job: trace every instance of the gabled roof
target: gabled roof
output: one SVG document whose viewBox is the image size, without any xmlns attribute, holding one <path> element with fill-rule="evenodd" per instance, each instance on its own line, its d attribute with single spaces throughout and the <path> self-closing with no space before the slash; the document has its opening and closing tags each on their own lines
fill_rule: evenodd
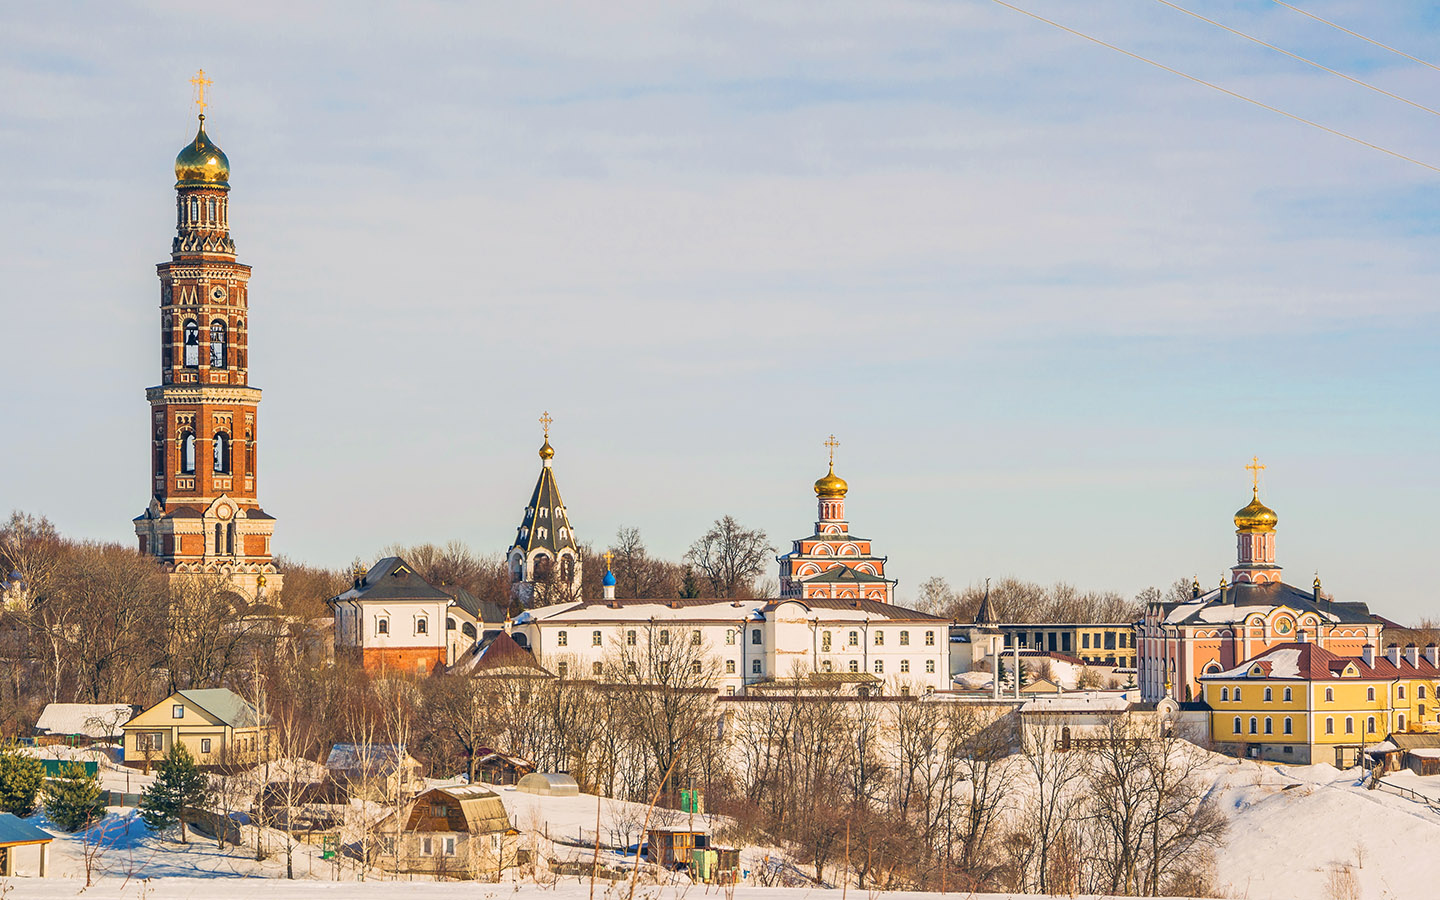
<svg viewBox="0 0 1440 900">
<path fill-rule="evenodd" d="M 548 463 L 543 466 L 511 549 L 520 548 L 526 555 L 540 548 L 556 555 L 562 548 L 578 552 L 573 532 L 552 469 Z"/>
<path fill-rule="evenodd" d="M 123 724 L 135 715 L 136 707 L 126 704 L 49 703 L 42 711 L 36 723 L 35 730 L 39 733 L 62 735 L 83 735 L 93 738 L 118 737 L 123 734 Z"/>
<path fill-rule="evenodd" d="M 858 570 L 842 564 L 830 568 L 814 575 L 796 579 L 803 583 L 851 583 L 880 584 L 891 583 L 892 580 Z"/>
<path fill-rule="evenodd" d="M 1398 678 L 1440 678 L 1440 670 L 1421 656 L 1418 666 L 1412 666 L 1402 655 L 1399 666 L 1382 656 L 1377 656 L 1372 664 L 1366 664 L 1362 658 L 1339 656 L 1315 643 L 1281 643 L 1226 671 L 1201 676 L 1202 680 L 1230 680 L 1242 678 L 1327 681 L 1340 680 L 1348 667 L 1353 666 L 1357 675 L 1350 677 L 1360 680 L 1388 680 Z"/>
<path fill-rule="evenodd" d="M 455 600 L 451 594 L 432 585 L 418 574 L 401 557 L 386 557 L 375 563 L 357 585 L 331 599 L 330 603 L 353 600 L 380 601 L 389 603 L 412 602 L 440 602 L 448 604 Z"/>
<path fill-rule="evenodd" d="M 479 599 L 462 587 L 455 585 L 440 585 L 438 589 L 451 597 L 457 606 L 477 621 L 486 624 L 503 624 L 507 617 L 505 608 L 496 603 Z"/>
<path fill-rule="evenodd" d="M 9 813 L 0 813 L 0 846 L 12 846 L 26 844 L 44 843 L 54 840 L 54 836 L 47 832 Z"/>
<path fill-rule="evenodd" d="M 1372 624 L 1374 620 L 1366 604 L 1357 602 L 1337 602 L 1322 595 L 1318 601 L 1312 589 L 1303 589 L 1280 582 L 1261 584 L 1239 582 L 1225 588 L 1223 593 L 1217 588 L 1197 598 L 1164 606 L 1166 624 L 1216 624 L 1237 623 L 1254 613 L 1281 606 L 1286 606 L 1300 613 L 1315 613 L 1323 623 Z"/>
<path fill-rule="evenodd" d="M 233 728 L 248 728 L 260 724 L 260 718 L 255 707 L 241 696 L 225 688 L 181 690 L 177 693 L 191 703 Z"/>
<path fill-rule="evenodd" d="M 450 671 L 455 674 L 465 674 L 483 676 L 505 673 L 522 674 L 550 677 L 551 673 L 540 665 L 530 652 L 519 646 L 510 635 L 502 631 L 485 632 L 472 649 L 452 666 Z"/>
</svg>

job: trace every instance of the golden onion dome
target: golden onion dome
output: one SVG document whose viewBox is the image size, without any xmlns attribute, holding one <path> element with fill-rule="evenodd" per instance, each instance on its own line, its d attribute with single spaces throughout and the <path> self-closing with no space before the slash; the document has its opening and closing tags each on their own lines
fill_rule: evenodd
<svg viewBox="0 0 1440 900">
<path fill-rule="evenodd" d="M 832 461 L 828 474 L 815 482 L 814 489 L 818 497 L 822 499 L 843 499 L 848 491 L 848 485 L 845 480 L 835 475 Z"/>
<path fill-rule="evenodd" d="M 193 142 L 180 151 L 175 160 L 176 187 L 192 187 L 215 186 L 228 188 L 229 165 L 228 159 L 222 150 L 210 140 L 204 129 L 204 117 L 202 113 L 198 130 Z"/>
<path fill-rule="evenodd" d="M 539 457 L 543 460 L 549 460 L 553 458 L 555 454 L 553 447 L 549 443 L 547 437 L 538 452 Z"/>
<path fill-rule="evenodd" d="M 1278 517 L 1276 513 L 1259 501 L 1257 490 L 1253 496 L 1251 502 L 1237 512 L 1233 518 L 1238 531 L 1245 533 L 1261 533 L 1274 531 L 1278 521 Z"/>
</svg>

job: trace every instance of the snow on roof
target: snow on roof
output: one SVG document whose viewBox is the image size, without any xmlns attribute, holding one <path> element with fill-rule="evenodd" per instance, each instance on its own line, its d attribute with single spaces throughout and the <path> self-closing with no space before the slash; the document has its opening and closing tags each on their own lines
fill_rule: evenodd
<svg viewBox="0 0 1440 900">
<path fill-rule="evenodd" d="M 1435 759 L 1440 759 L 1440 748 L 1417 748 L 1409 751 L 1410 755 L 1420 758 Z"/>
<path fill-rule="evenodd" d="M 1393 752 L 1399 749 L 1395 744 L 1389 741 L 1383 741 L 1365 749 L 1367 753 L 1378 754 Z"/>
<path fill-rule="evenodd" d="M 103 704 L 51 703 L 44 708 L 36 724 L 36 732 L 57 735 L 83 735 L 93 738 L 118 737 L 123 734 L 122 725 L 134 716 L 134 708 L 127 704 Z"/>
</svg>

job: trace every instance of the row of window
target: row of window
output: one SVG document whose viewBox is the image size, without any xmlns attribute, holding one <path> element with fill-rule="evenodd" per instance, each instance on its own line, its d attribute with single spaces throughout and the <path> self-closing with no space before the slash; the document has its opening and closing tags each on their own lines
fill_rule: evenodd
<svg viewBox="0 0 1440 900">
<path fill-rule="evenodd" d="M 1335 703 L 1334 687 L 1325 687 L 1324 702 Z M 1220 701 L 1230 701 L 1232 697 L 1230 689 L 1226 687 L 1221 687 Z M 1370 685 L 1367 689 L 1367 702 L 1376 702 L 1376 688 Z M 1292 691 L 1291 687 L 1285 687 L 1282 694 L 1283 702 L 1290 702 L 1292 698 Z M 1264 701 L 1270 703 L 1273 699 L 1273 691 L 1272 687 L 1265 687 L 1264 692 Z M 1397 699 L 1406 699 L 1406 685 L 1397 685 Z M 1242 687 L 1236 686 L 1233 692 L 1233 701 L 1239 702 L 1242 698 Z M 1417 685 L 1417 699 L 1426 699 L 1426 687 L 1422 685 Z"/>
<path fill-rule="evenodd" d="M 821 652 L 828 652 L 832 650 L 833 636 L 831 631 L 827 630 L 821 633 Z M 860 631 L 848 631 L 846 646 L 860 646 Z M 657 636 L 658 644 L 670 645 L 671 634 L 669 629 L 660 629 Z M 735 645 L 740 633 L 738 629 L 727 629 L 725 645 Z M 911 635 L 908 630 L 900 630 L 898 637 L 899 646 L 911 646 Z M 702 633 L 698 628 L 690 631 L 690 643 L 697 646 L 702 644 Z M 591 646 L 603 646 L 603 636 L 600 630 L 591 631 Z M 883 631 L 877 630 L 873 632 L 873 646 L 885 646 L 885 636 Z M 637 642 L 639 633 L 635 630 L 626 630 L 625 643 L 634 646 Z M 751 630 L 751 643 L 756 646 L 763 643 L 762 629 Z M 568 630 L 558 630 L 557 640 L 558 646 L 568 646 Z M 924 633 L 924 646 L 935 646 L 935 631 L 929 630 Z"/>
<path fill-rule="evenodd" d="M 569 661 L 559 661 L 557 665 L 556 675 L 563 678 L 569 676 Z M 724 665 L 726 675 L 737 675 L 737 664 L 735 659 L 726 659 Z M 908 675 L 912 671 L 910 659 L 902 659 L 899 663 L 899 673 Z M 751 662 L 751 674 L 758 675 L 762 674 L 762 661 L 754 658 Z M 883 660 L 874 660 L 873 665 L 874 674 L 881 675 L 885 674 L 885 664 Z M 604 667 L 602 662 L 596 661 L 591 665 L 593 675 L 598 677 L 603 675 Z M 698 674 L 704 670 L 701 660 L 691 660 L 690 665 L 691 672 Z M 821 663 L 821 671 L 827 674 L 834 671 L 832 661 L 824 659 Z M 662 677 L 669 673 L 669 661 L 661 661 L 656 664 Z M 928 674 L 934 674 L 936 670 L 935 660 L 925 660 L 924 670 Z M 637 671 L 637 661 L 626 661 L 626 673 L 634 675 Z M 859 673 L 859 661 L 851 659 L 848 663 L 848 672 Z"/>
<path fill-rule="evenodd" d="M 183 228 L 187 226 L 206 225 L 223 227 L 228 210 L 228 202 L 222 199 L 217 203 L 216 198 L 208 198 L 202 203 L 197 197 L 190 197 L 187 205 L 184 198 L 177 198 L 177 228 Z M 186 214 L 188 208 L 188 218 Z"/>
<path fill-rule="evenodd" d="M 413 634 L 418 635 L 428 635 L 428 618 L 423 615 L 415 619 L 413 630 Z M 378 635 L 390 635 L 389 621 L 387 617 L 379 617 L 376 621 L 375 633 Z"/>
<path fill-rule="evenodd" d="M 1375 716 L 1366 717 L 1365 730 L 1367 735 L 1377 734 L 1377 722 Z M 1336 734 L 1336 723 L 1334 717 L 1326 717 L 1324 721 L 1324 734 L 1331 735 Z M 1344 720 L 1344 734 L 1355 734 L 1355 719 L 1347 715 Z M 1259 734 L 1259 719 L 1252 716 L 1248 722 L 1248 734 Z M 1292 718 L 1284 716 L 1282 733 L 1286 735 L 1293 734 Z M 1263 734 L 1274 734 L 1272 717 L 1263 718 Z M 1233 730 L 1237 735 L 1242 733 L 1242 717 L 1236 716 L 1233 721 Z M 1401 713 L 1397 717 L 1396 730 L 1403 731 L 1406 726 L 1405 714 Z"/>
</svg>

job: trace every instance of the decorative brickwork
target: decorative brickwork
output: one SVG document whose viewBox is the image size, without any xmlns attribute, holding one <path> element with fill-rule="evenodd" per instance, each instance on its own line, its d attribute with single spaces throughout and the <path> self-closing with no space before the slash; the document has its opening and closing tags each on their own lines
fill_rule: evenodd
<svg viewBox="0 0 1440 900">
<path fill-rule="evenodd" d="M 257 497 L 259 440 L 257 409 L 261 392 L 248 384 L 248 282 L 251 267 L 238 263 L 228 229 L 228 159 L 205 135 L 202 118 L 197 138 L 176 157 L 177 227 L 170 261 L 156 266 L 160 282 L 160 384 L 145 391 L 151 407 L 151 502 L 134 524 L 141 552 L 159 557 L 176 577 L 199 575 L 228 577 L 237 592 L 250 601 L 280 588 L 283 577 L 273 563 L 270 541 L 275 520 L 260 508 Z"/>
</svg>

